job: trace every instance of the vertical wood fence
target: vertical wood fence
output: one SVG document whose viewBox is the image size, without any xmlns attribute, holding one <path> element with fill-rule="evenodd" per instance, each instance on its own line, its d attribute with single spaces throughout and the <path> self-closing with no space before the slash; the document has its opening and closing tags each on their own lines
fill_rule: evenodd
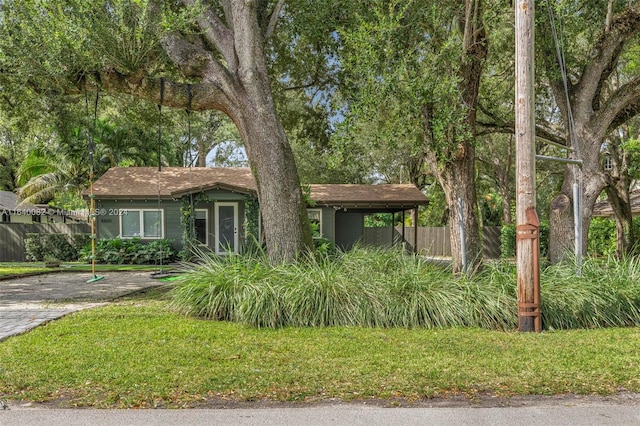
<svg viewBox="0 0 640 426">
<path fill-rule="evenodd" d="M 449 227 L 418 227 L 416 251 L 425 256 L 442 257 L 451 257 L 450 232 Z M 384 247 L 388 247 L 402 241 L 401 227 L 390 227 L 370 228 L 366 227 L 364 231 L 363 243 L 369 245 Z M 490 258 L 499 258 L 501 254 L 500 245 L 500 227 L 483 227 L 483 249 L 485 257 Z M 406 227 L 404 239 L 411 249 L 414 247 L 414 232 L 413 227 Z"/>
<path fill-rule="evenodd" d="M 2 223 L 0 226 L 0 262 L 22 262 L 26 260 L 25 253 L 25 242 L 27 235 L 32 233 L 43 234 L 90 234 L 90 225 L 85 223 L 69 224 L 58 223 L 46 224 L 31 224 L 9 223 Z"/>
</svg>

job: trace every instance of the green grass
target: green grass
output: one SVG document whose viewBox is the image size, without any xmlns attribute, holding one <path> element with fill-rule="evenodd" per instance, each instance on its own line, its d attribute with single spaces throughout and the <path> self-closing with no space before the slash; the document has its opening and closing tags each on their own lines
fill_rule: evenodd
<svg viewBox="0 0 640 426">
<path fill-rule="evenodd" d="M 318 258 L 292 265 L 274 265 L 247 257 L 228 257 L 221 261 L 207 258 L 171 286 L 175 289 L 168 295 L 155 290 L 103 308 L 80 312 L 0 343 L 0 399 L 55 400 L 69 405 L 109 407 L 194 406 L 207 401 L 241 400 L 314 401 L 333 398 L 345 400 L 374 398 L 415 400 L 434 397 L 496 395 L 610 394 L 625 390 L 640 393 L 640 260 L 589 259 L 583 264 L 583 277 L 576 277 L 570 264 L 551 266 L 542 270 L 543 323 L 547 331 L 541 334 L 516 334 L 515 269 L 506 263 L 491 264 L 473 278 L 453 277 L 448 271 L 399 252 L 360 249 L 335 259 Z"/>
<path fill-rule="evenodd" d="M 27 275 L 37 273 L 45 273 L 60 270 L 74 272 L 88 272 L 92 271 L 91 264 L 79 263 L 63 263 L 60 268 L 46 268 L 43 262 L 0 262 L 0 277 Z M 121 271 L 144 271 L 155 270 L 159 268 L 158 266 L 148 265 L 96 265 L 96 271 L 106 272 Z"/>
<path fill-rule="evenodd" d="M 11 276 L 25 275 L 50 271 L 54 268 L 46 268 L 43 262 L 36 262 L 32 263 L 28 262 L 2 262 L 0 265 L 0 277 Z"/>
<path fill-rule="evenodd" d="M 609 394 L 624 390 L 640 392 L 640 328 L 618 328 L 548 332 L 540 334 L 505 333 L 474 328 L 426 329 L 346 327 L 259 329 L 229 322 L 205 321 L 172 313 L 165 302 L 157 300 L 130 300 L 109 307 L 80 312 L 0 343 L 0 399 L 60 400 L 69 405 L 108 407 L 193 406 L 210 399 L 250 401 L 264 399 L 283 401 L 314 401 L 331 398 L 346 400 L 377 398 L 405 398 L 409 400 L 457 395 L 471 397 L 486 394 L 498 395 Z"/>
</svg>

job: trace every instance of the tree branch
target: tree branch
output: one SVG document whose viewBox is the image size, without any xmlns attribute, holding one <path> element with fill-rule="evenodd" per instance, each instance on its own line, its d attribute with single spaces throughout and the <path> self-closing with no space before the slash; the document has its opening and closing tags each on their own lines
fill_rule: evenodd
<svg viewBox="0 0 640 426">
<path fill-rule="evenodd" d="M 222 65 L 211 53 L 187 41 L 181 36 L 177 34 L 171 34 L 163 39 L 163 46 L 168 56 L 181 71 L 188 77 L 196 77 L 207 83 L 214 84 L 230 98 L 234 98 L 235 88 L 234 80 L 229 70 Z"/>
<path fill-rule="evenodd" d="M 218 85 L 211 83 L 191 84 L 192 98 L 190 103 L 189 100 L 187 84 L 179 83 L 166 79 L 124 75 L 113 69 L 107 69 L 86 74 L 80 83 L 80 90 L 95 90 L 96 83 L 100 89 L 110 93 L 119 93 L 128 94 L 160 105 L 161 91 L 161 85 L 165 85 L 162 105 L 175 108 L 189 108 L 195 111 L 209 110 L 213 109 L 222 111 L 231 117 L 238 108 L 234 103 Z"/>
<path fill-rule="evenodd" d="M 599 94 L 602 83 L 610 75 L 619 56 L 622 51 L 621 46 L 637 35 L 640 30 L 640 4 L 636 4 L 616 16 L 613 20 L 609 31 L 603 33 L 595 45 L 592 57 L 585 67 L 575 92 L 581 97 L 576 102 L 581 108 L 580 114 L 589 114 L 591 109 Z"/>
<path fill-rule="evenodd" d="M 284 5 L 286 0 L 279 0 L 271 14 L 269 22 L 267 28 L 265 32 L 265 40 L 271 37 L 275 29 L 281 10 Z"/>
<path fill-rule="evenodd" d="M 478 121 L 477 124 L 484 129 L 476 133 L 476 136 L 484 136 L 492 134 L 515 134 L 515 124 L 513 123 L 497 124 Z M 535 129 L 536 138 L 539 139 L 561 145 L 567 146 L 566 139 L 545 128 L 537 125 Z"/>
<path fill-rule="evenodd" d="M 228 68 L 233 73 L 237 69 L 238 61 L 235 50 L 233 33 L 222 21 L 213 10 L 209 7 L 197 18 L 197 22 L 202 31 L 205 38 L 224 58 Z M 183 4 L 192 7 L 196 6 L 196 0 L 182 0 Z M 225 7 L 225 15 L 232 13 Z M 233 18 L 231 16 L 227 16 L 227 21 Z"/>
</svg>

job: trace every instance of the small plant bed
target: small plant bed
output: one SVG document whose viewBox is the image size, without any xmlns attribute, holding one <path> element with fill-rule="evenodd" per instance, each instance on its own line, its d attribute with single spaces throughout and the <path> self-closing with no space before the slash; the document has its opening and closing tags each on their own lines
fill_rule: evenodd
<svg viewBox="0 0 640 426">
<path fill-rule="evenodd" d="M 606 395 L 623 391 L 640 392 L 640 363 L 636 352 L 640 342 L 640 328 L 618 328 L 548 332 L 537 334 L 506 333 L 475 328 L 426 329 L 345 327 L 259 329 L 229 322 L 204 321 L 170 312 L 160 293 L 143 299 L 135 298 L 103 308 L 79 312 L 0 343 L 0 400 L 52 401 L 61 406 L 128 407 L 183 407 L 227 404 L 256 401 L 287 401 L 310 402 L 337 399 L 347 401 L 380 399 L 410 404 L 430 398 L 531 395 L 597 394 Z"/>
<path fill-rule="evenodd" d="M 175 260 L 177 255 L 171 246 L 171 242 L 165 239 L 143 242 L 139 238 L 125 239 L 115 238 L 111 239 L 97 240 L 95 247 L 95 256 L 96 262 L 103 264 L 134 265 L 138 265 L 142 264 L 153 265 L 161 263 L 165 265 Z M 92 253 L 91 244 L 86 244 L 81 252 L 81 259 L 90 262 Z"/>
</svg>

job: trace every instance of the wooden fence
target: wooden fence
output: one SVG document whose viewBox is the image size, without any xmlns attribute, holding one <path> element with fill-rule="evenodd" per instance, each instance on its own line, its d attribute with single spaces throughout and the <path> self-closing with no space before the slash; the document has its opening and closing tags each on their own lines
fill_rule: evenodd
<svg viewBox="0 0 640 426">
<path fill-rule="evenodd" d="M 46 224 L 38 224 L 2 223 L 0 226 L 0 262 L 21 262 L 26 260 L 25 253 L 25 240 L 30 233 L 49 234 L 90 234 L 90 225 L 85 223 L 69 224 L 58 223 Z"/>
<path fill-rule="evenodd" d="M 442 257 L 451 257 L 450 232 L 449 227 L 418 227 L 417 240 L 417 244 L 416 248 L 418 252 L 427 256 Z M 401 227 L 381 227 L 379 228 L 364 228 L 363 244 L 387 247 L 402 241 Z M 490 258 L 499 258 L 501 254 L 500 247 L 500 227 L 483 227 L 483 249 L 485 257 Z M 414 231 L 413 227 L 406 227 L 405 230 L 404 240 L 412 249 L 414 245 Z"/>
</svg>

